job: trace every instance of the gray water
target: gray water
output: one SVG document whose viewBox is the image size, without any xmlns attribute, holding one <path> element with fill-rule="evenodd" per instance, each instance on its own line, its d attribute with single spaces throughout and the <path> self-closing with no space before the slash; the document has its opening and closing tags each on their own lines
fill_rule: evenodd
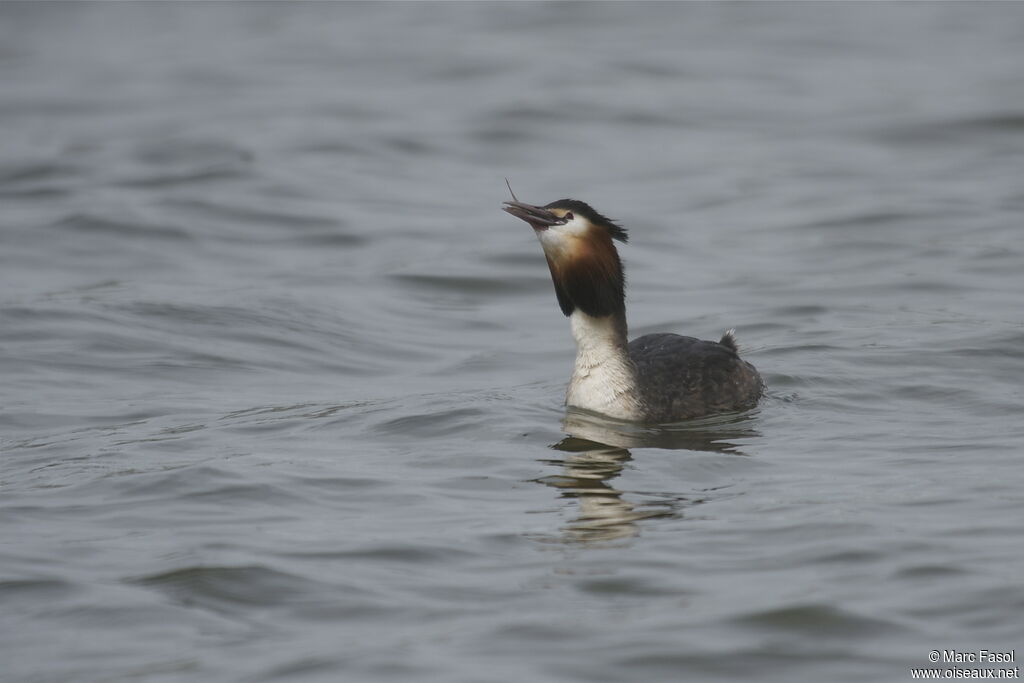
<svg viewBox="0 0 1024 683">
<path fill-rule="evenodd" d="M 933 649 L 1007 650 L 1024 647 L 1024 419 L 1024 4 L 290 4 L 3 4 L 0 11 L 0 678 L 7 683 L 119 681 L 905 681 Z M 574 349 L 531 229 L 499 210 L 507 176 L 522 201 L 582 198 L 632 230 L 626 247 L 631 334 L 668 331 L 714 339 L 731 326 L 770 388 L 761 406 L 746 414 L 659 428 L 632 427 L 565 411 L 561 404 Z"/>
</svg>

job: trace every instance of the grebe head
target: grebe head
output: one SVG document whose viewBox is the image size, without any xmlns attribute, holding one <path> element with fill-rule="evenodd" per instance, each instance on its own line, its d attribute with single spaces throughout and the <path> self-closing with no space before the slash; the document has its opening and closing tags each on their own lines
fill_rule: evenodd
<svg viewBox="0 0 1024 683">
<path fill-rule="evenodd" d="M 560 307 L 565 315 L 569 316 L 577 309 L 595 318 L 624 313 L 624 278 L 622 264 L 612 239 L 627 242 L 627 231 L 579 200 L 562 199 L 543 206 L 535 206 L 516 201 L 506 201 L 503 210 L 530 224 L 541 243 L 550 269 Z"/>
</svg>

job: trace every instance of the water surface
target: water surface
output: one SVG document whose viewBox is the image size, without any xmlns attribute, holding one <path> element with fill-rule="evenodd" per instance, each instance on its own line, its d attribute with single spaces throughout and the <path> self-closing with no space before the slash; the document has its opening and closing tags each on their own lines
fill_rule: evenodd
<svg viewBox="0 0 1024 683">
<path fill-rule="evenodd" d="M 597 4 L 7 4 L 0 5 L 0 450 L 0 639 L 5 681 L 905 681 L 934 648 L 1009 650 L 1022 644 L 1023 327 L 1024 5 Z M 500 212 L 507 175 L 523 201 L 583 198 L 632 230 L 626 260 L 632 334 L 668 331 L 714 339 L 731 326 L 770 388 L 757 411 L 658 429 L 627 426 L 562 409 L 573 350 L 539 248 L 526 225 Z"/>
</svg>

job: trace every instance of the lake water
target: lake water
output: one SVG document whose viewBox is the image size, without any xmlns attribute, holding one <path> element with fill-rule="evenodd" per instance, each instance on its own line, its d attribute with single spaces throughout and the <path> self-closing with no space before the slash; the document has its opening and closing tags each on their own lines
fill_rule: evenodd
<svg viewBox="0 0 1024 683">
<path fill-rule="evenodd" d="M 0 655 L 4 683 L 163 681 L 903 681 L 941 650 L 1024 650 L 1024 4 L 1 4 L 0 9 Z M 631 334 L 667 331 L 713 339 L 731 327 L 769 385 L 766 399 L 752 413 L 655 429 L 616 424 L 561 407 L 574 349 L 531 229 L 500 211 L 507 176 L 523 202 L 581 198 L 632 230 L 626 247 Z"/>
</svg>

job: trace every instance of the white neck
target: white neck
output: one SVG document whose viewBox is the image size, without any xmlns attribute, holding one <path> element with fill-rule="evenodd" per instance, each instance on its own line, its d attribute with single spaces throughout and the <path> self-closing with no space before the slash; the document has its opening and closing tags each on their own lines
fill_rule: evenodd
<svg viewBox="0 0 1024 683">
<path fill-rule="evenodd" d="M 566 404 L 622 419 L 637 419 L 641 413 L 636 381 L 635 369 L 626 351 L 625 320 L 614 316 L 592 317 L 577 309 L 570 316 L 571 330 L 577 345 L 577 352 L 573 374 L 567 391 Z"/>
</svg>

